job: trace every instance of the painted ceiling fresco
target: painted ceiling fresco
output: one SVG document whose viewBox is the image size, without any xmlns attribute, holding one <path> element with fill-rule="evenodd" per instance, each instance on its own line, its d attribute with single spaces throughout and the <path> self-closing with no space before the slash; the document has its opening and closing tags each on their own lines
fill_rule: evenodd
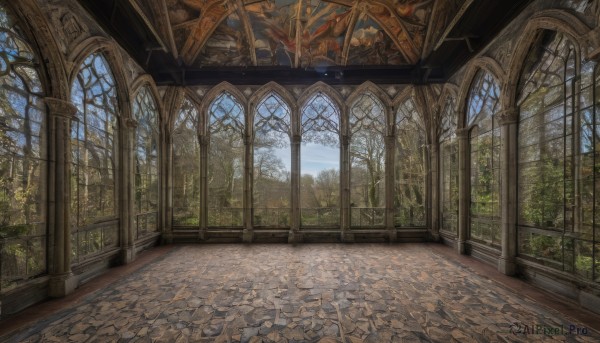
<svg viewBox="0 0 600 343">
<path fill-rule="evenodd" d="M 436 24 L 433 30 L 428 29 L 433 17 L 449 21 L 455 13 L 436 13 L 436 7 L 448 12 L 457 10 L 463 0 L 369 0 L 363 1 L 343 0 L 163 0 L 171 31 L 169 33 L 173 52 L 186 66 L 270 66 L 315 67 L 337 65 L 414 65 L 421 59 L 430 39 L 441 36 L 442 26 Z M 443 4 L 449 2 L 459 4 L 450 7 Z"/>
</svg>

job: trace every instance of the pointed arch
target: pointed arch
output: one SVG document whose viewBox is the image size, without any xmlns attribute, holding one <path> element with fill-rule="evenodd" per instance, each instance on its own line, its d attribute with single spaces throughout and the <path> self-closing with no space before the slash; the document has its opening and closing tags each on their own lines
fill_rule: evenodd
<svg viewBox="0 0 600 343">
<path fill-rule="evenodd" d="M 355 89 L 348 97 L 346 101 L 348 108 L 352 107 L 361 95 L 367 92 L 370 92 L 376 96 L 382 103 L 387 112 L 392 112 L 386 109 L 392 109 L 393 104 L 390 98 L 384 90 L 377 85 L 370 81 L 366 81 Z"/>
<path fill-rule="evenodd" d="M 319 80 L 318 82 L 305 89 L 300 96 L 297 101 L 299 109 L 302 109 L 311 98 L 315 94 L 320 92 L 328 96 L 329 99 L 333 101 L 340 113 L 346 113 L 346 107 L 343 98 L 339 92 L 327 84 Z"/>
<path fill-rule="evenodd" d="M 247 99 L 240 90 L 229 82 L 222 82 L 210 89 L 204 97 L 200 106 L 200 111 L 202 118 L 199 129 L 200 134 L 204 135 L 208 134 L 209 112 L 210 108 L 215 100 L 224 92 L 231 94 L 237 102 L 239 104 L 243 107 L 246 127 L 248 127 L 248 106 Z"/>
<path fill-rule="evenodd" d="M 468 102 L 472 84 L 479 70 L 482 70 L 492 75 L 500 87 L 504 82 L 505 78 L 505 73 L 500 64 L 495 60 L 489 57 L 479 57 L 470 62 L 464 75 L 460 87 L 457 107 L 459 128 L 467 127 L 467 102 Z M 502 96 L 500 96 L 500 105 L 502 109 L 504 104 L 502 101 Z"/>
<path fill-rule="evenodd" d="M 252 113 L 249 117 L 249 125 L 253 126 L 256 108 L 264 99 L 267 96 L 272 92 L 281 98 L 289 108 L 291 117 L 290 117 L 292 128 L 292 134 L 296 134 L 298 131 L 299 120 L 298 119 L 298 108 L 296 100 L 289 91 L 287 91 L 284 87 L 273 81 L 272 81 L 260 87 L 256 92 L 254 92 L 248 100 L 248 106 Z"/>
<path fill-rule="evenodd" d="M 29 41 L 35 43 L 35 49 L 40 52 L 40 56 L 45 57 L 38 59 L 43 72 L 39 74 L 45 86 L 46 95 L 59 99 L 65 100 L 69 99 L 70 89 L 65 58 L 60 49 L 55 36 L 51 30 L 49 24 L 38 3 L 34 0 L 22 0 L 20 1 L 6 1 L 5 4 L 14 12 L 17 17 L 22 19 L 19 24 L 24 25 L 27 29 L 25 33 Z"/>
<path fill-rule="evenodd" d="M 122 56 L 116 43 L 104 37 L 95 36 L 86 39 L 73 48 L 67 59 L 71 64 L 71 69 L 67 71 L 69 76 L 69 85 L 72 85 L 79 73 L 82 64 L 92 53 L 100 53 L 106 61 L 116 85 L 117 95 L 117 101 L 119 105 L 118 116 L 121 124 L 124 124 L 128 119 L 132 119 L 131 114 L 129 83 L 124 72 Z"/>
<path fill-rule="evenodd" d="M 133 82 L 131 86 L 131 103 L 136 98 L 138 93 L 144 88 L 142 87 L 147 87 L 151 94 L 156 105 L 158 110 L 160 123 L 165 122 L 165 114 L 163 101 L 157 88 L 153 78 L 148 74 L 143 74 L 136 78 Z"/>
<path fill-rule="evenodd" d="M 506 78 L 503 84 L 502 95 L 507 109 L 516 108 L 518 81 L 522 72 L 525 61 L 536 38 L 538 31 L 547 30 L 563 33 L 569 38 L 574 45 L 576 50 L 576 63 L 580 63 L 582 57 L 582 51 L 586 51 L 587 46 L 597 42 L 588 42 L 584 37 L 589 32 L 590 28 L 578 18 L 574 15 L 563 10 L 546 10 L 538 13 L 526 22 L 527 23 L 518 40 L 511 58 Z"/>
</svg>

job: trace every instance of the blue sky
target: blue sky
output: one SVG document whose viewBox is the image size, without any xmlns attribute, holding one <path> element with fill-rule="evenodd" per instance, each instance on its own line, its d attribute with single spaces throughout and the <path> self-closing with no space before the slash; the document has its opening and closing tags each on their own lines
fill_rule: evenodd
<svg viewBox="0 0 600 343">
<path fill-rule="evenodd" d="M 318 144 L 310 143 L 303 143 L 301 146 L 301 174 L 310 174 L 316 177 L 320 171 L 327 169 L 335 169 L 339 170 L 339 148 L 326 147 Z M 291 165 L 290 150 L 286 148 L 286 149 L 275 149 L 275 155 L 283 161 L 287 170 L 291 171 Z"/>
</svg>

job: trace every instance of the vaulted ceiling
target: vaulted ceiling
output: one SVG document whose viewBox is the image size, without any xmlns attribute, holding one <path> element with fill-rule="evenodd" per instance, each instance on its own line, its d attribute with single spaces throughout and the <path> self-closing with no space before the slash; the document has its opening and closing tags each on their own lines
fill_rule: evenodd
<svg viewBox="0 0 600 343">
<path fill-rule="evenodd" d="M 216 82 L 223 78 L 240 84 L 240 78 L 257 82 L 279 77 L 300 82 L 313 82 L 317 79 L 330 78 L 333 83 L 359 83 L 364 78 L 387 79 L 399 83 L 439 82 L 447 77 L 494 34 L 526 4 L 528 0 L 496 1 L 480 0 L 183 0 L 78 0 L 160 83 L 188 84 Z"/>
</svg>

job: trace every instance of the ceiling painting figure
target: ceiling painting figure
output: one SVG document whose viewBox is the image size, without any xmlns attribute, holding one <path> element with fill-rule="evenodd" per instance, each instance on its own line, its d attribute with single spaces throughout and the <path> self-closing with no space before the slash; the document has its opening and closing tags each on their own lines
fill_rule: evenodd
<svg viewBox="0 0 600 343">
<path fill-rule="evenodd" d="M 293 68 L 322 68 L 333 66 L 360 65 L 413 65 L 419 62 L 426 40 L 431 19 L 435 16 L 449 19 L 453 16 L 433 15 L 435 0 L 369 0 L 363 1 L 299 0 L 164 0 L 166 5 L 175 43 L 184 65 L 197 67 L 208 66 L 244 67 L 249 66 L 287 66 Z M 446 8 L 440 5 L 441 11 Z"/>
</svg>

